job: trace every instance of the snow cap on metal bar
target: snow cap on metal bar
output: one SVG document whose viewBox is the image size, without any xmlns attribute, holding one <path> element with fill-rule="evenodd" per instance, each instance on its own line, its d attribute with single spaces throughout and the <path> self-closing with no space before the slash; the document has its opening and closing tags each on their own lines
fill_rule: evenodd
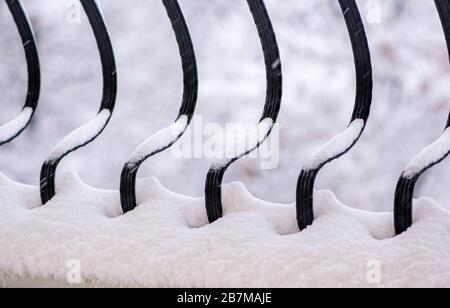
<svg viewBox="0 0 450 308">
<path fill-rule="evenodd" d="M 124 213 L 131 211 L 137 206 L 136 186 L 137 173 L 142 163 L 149 158 L 171 147 L 184 133 L 189 125 L 194 114 L 198 95 L 198 73 L 195 53 L 188 26 L 186 22 L 181 8 L 177 0 L 162 0 L 174 31 L 178 45 L 181 59 L 184 78 L 184 89 L 181 107 L 177 118 L 174 124 L 169 127 L 159 131 L 141 144 L 135 151 L 124 166 L 122 171 L 120 189 L 122 209 Z"/>
<path fill-rule="evenodd" d="M 278 45 L 271 21 L 263 0 L 247 0 L 248 5 L 251 12 L 258 31 L 264 55 L 267 82 L 266 99 L 263 113 L 258 128 L 254 131 L 255 135 L 250 146 L 245 149 L 240 155 L 215 164 L 210 169 L 207 176 L 205 188 L 205 203 L 209 222 L 211 223 L 222 217 L 223 213 L 221 187 L 224 175 L 229 166 L 239 159 L 247 155 L 255 150 L 268 138 L 277 119 L 280 109 L 282 94 L 282 70 Z"/>
<path fill-rule="evenodd" d="M 80 0 L 86 14 L 93 30 L 97 43 L 102 65 L 103 77 L 103 95 L 99 112 L 94 119 L 74 131 L 62 140 L 53 150 L 43 165 L 41 171 L 40 184 L 41 200 L 44 205 L 55 196 L 55 184 L 56 170 L 62 159 L 72 152 L 94 141 L 103 131 L 107 125 L 113 112 L 116 100 L 117 92 L 117 74 L 114 53 L 110 38 L 100 7 L 96 0 Z"/>
<path fill-rule="evenodd" d="M 372 70 L 370 52 L 363 22 L 355 0 L 339 0 L 340 5 L 346 22 L 352 46 L 356 71 L 356 95 L 355 104 L 350 124 L 346 130 L 334 138 L 323 147 L 313 160 L 303 168 L 298 180 L 296 201 L 297 219 L 300 230 L 303 230 L 312 224 L 314 219 L 313 201 L 314 188 L 315 180 L 319 172 L 325 165 L 347 153 L 357 142 L 361 136 L 368 120 L 372 101 L 372 93 L 373 87 Z"/>
<path fill-rule="evenodd" d="M 11 141 L 20 135 L 26 128 L 31 121 L 38 103 L 40 92 L 40 84 L 41 82 L 39 57 L 34 34 L 32 26 L 22 5 L 20 0 L 6 0 L 6 2 L 14 20 L 21 38 L 26 57 L 28 74 L 28 89 L 25 104 L 19 116 L 12 120 L 0 126 L 0 146 Z"/>
</svg>

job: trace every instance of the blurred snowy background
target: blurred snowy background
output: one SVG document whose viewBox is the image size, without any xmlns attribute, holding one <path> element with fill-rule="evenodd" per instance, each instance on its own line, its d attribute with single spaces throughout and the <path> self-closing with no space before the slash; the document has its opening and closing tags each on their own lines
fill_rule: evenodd
<svg viewBox="0 0 450 308">
<path fill-rule="evenodd" d="M 373 59 L 375 84 L 372 114 L 361 142 L 346 156 L 324 169 L 319 176 L 317 188 L 332 189 L 341 201 L 352 207 L 375 211 L 391 211 L 395 186 L 401 171 L 417 152 L 440 136 L 444 128 L 450 101 L 450 73 L 444 37 L 433 0 L 381 0 L 381 19 L 378 24 L 368 21 L 369 1 L 359 0 L 358 4 L 364 16 Z M 302 167 L 325 142 L 346 127 L 350 118 L 354 100 L 354 70 L 351 47 L 337 0 L 265 0 L 278 37 L 284 73 L 284 93 L 280 119 L 280 167 L 275 170 L 260 170 L 258 161 L 245 159 L 231 166 L 224 182 L 242 181 L 255 196 L 274 202 L 291 203 L 295 198 L 297 177 Z M 101 0 L 115 49 L 119 73 L 119 93 L 116 110 L 110 125 L 97 141 L 64 160 L 59 171 L 76 171 L 87 184 L 107 189 L 117 189 L 122 165 L 137 145 L 159 129 L 170 125 L 178 112 L 182 90 L 182 75 L 176 42 L 162 3 L 158 0 Z M 37 113 L 30 128 L 12 143 L 0 149 L 0 171 L 11 178 L 24 183 L 37 184 L 41 165 L 52 148 L 70 131 L 91 119 L 98 110 L 101 94 L 101 70 L 94 37 L 84 14 L 79 25 L 66 22 L 71 0 L 23 0 L 36 32 L 42 67 L 42 93 Z M 200 91 L 197 111 L 207 120 L 224 124 L 228 122 L 257 122 L 262 111 L 265 91 L 265 74 L 259 40 L 245 0 L 181 0 L 196 49 L 199 67 Z M 27 81 L 26 68 L 19 36 L 6 6 L 3 1 L 0 5 L 0 75 L 1 103 L 0 124 L 19 114 L 23 104 Z M 185 195 L 202 196 L 206 172 L 211 162 L 207 160 L 173 159 L 169 151 L 146 162 L 140 173 L 140 177 L 157 176 L 166 187 Z M 419 186 L 418 195 L 431 196 L 450 209 L 450 159 L 424 176 Z"/>
</svg>

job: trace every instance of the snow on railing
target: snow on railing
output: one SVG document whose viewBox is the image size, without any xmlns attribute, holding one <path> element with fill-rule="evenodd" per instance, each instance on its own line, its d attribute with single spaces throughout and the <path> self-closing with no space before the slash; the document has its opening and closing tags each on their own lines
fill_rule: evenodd
<svg viewBox="0 0 450 308">
<path fill-rule="evenodd" d="M 347 129 L 327 143 L 311 161 L 302 169 L 297 186 L 296 212 L 298 225 L 301 231 L 311 225 L 314 219 L 314 203 L 313 196 L 315 179 L 322 167 L 345 154 L 358 142 L 366 126 L 370 112 L 373 86 L 371 57 L 363 22 L 355 0 L 338 0 L 348 29 L 352 47 L 356 71 L 356 100 L 351 121 Z M 180 6 L 177 0 L 162 0 L 173 28 L 179 48 L 184 78 L 184 89 L 181 107 L 175 122 L 167 128 L 161 130 L 142 143 L 131 156 L 122 171 L 120 191 L 122 209 L 124 213 L 133 210 L 136 206 L 136 179 L 139 168 L 145 160 L 169 148 L 184 134 L 190 123 L 194 114 L 198 95 L 198 74 L 194 48 L 187 24 Z M 251 139 L 250 144 L 234 157 L 214 163 L 208 172 L 205 188 L 205 205 L 209 222 L 213 222 L 223 216 L 222 199 L 222 181 L 226 171 L 234 162 L 255 150 L 269 137 L 280 111 L 282 92 L 282 71 L 278 45 L 271 21 L 263 0 L 246 0 L 257 28 L 264 56 L 267 82 L 266 99 L 263 114 L 258 125 L 245 135 L 245 140 Z M 72 152 L 94 141 L 103 131 L 110 121 L 115 105 L 117 93 L 117 73 L 113 48 L 101 9 L 97 0 L 80 0 L 87 15 L 96 39 L 101 59 L 103 75 L 103 94 L 100 110 L 96 117 L 67 136 L 54 148 L 41 169 L 41 179 L 40 184 L 41 200 L 44 205 L 55 196 L 55 176 L 57 167 L 63 158 Z M 27 59 L 28 73 L 28 92 L 25 105 L 20 115 L 0 127 L 0 145 L 7 143 L 19 135 L 27 126 L 32 119 L 38 102 L 40 91 L 40 67 L 36 43 L 31 25 L 19 0 L 6 0 L 20 34 Z M 396 234 L 401 234 L 413 224 L 412 210 L 415 185 L 422 174 L 445 159 L 450 153 L 450 114 L 445 132 L 439 139 L 423 150 L 414 158 L 403 172 L 397 184 L 394 213 Z M 450 0 L 434 0 L 444 29 L 450 57 Z"/>
<path fill-rule="evenodd" d="M 297 186 L 297 219 L 300 230 L 303 230 L 312 224 L 314 219 L 313 198 L 315 180 L 319 172 L 323 166 L 347 153 L 357 142 L 362 134 L 369 116 L 372 99 L 372 92 L 373 86 L 371 61 L 369 48 L 363 22 L 357 5 L 355 0 L 339 0 L 340 5 L 345 19 L 352 45 L 356 70 L 356 96 L 355 105 L 350 125 L 345 132 L 340 134 L 327 144 L 319 153 L 302 171 L 299 178 Z"/>
<path fill-rule="evenodd" d="M 220 164 L 214 163 L 207 175 L 205 191 L 205 201 L 209 222 L 211 223 L 222 217 L 223 213 L 221 185 L 224 175 L 227 169 L 232 163 L 254 151 L 269 137 L 273 127 L 277 120 L 280 109 L 282 93 L 282 70 L 278 45 L 271 21 L 263 0 L 247 0 L 248 4 L 258 31 L 264 55 L 267 81 L 267 87 L 265 107 L 260 122 L 261 127 L 266 127 L 265 133 L 261 136 L 255 136 L 256 143 L 248 147 L 243 153 Z M 256 129 L 255 133 L 261 132 L 261 129 Z M 272 124 L 267 127 L 267 123 Z"/>
<path fill-rule="evenodd" d="M 443 161 L 450 153 L 450 114 L 449 116 L 444 134 L 439 139 L 421 151 L 409 164 L 402 174 L 398 182 L 395 194 L 394 217 L 396 234 L 398 235 L 406 231 L 413 223 L 413 206 L 414 190 L 417 182 L 421 175 L 425 173 L 429 169 Z M 447 0 L 435 0 L 435 2 L 443 27 L 447 43 L 448 50 L 450 56 L 450 2 Z"/>
<path fill-rule="evenodd" d="M 31 24 L 23 7 L 19 0 L 5 0 L 12 15 L 20 35 L 25 53 L 28 71 L 28 88 L 25 105 L 20 115 L 14 119 L 5 124 L 0 126 L 0 146 L 11 141 L 20 135 L 26 128 L 30 122 L 33 116 L 38 103 L 40 92 L 40 66 L 38 53 L 33 30 Z"/>
<path fill-rule="evenodd" d="M 115 61 L 114 53 L 109 34 L 101 11 L 96 0 L 80 0 L 89 20 L 96 39 L 101 59 L 103 74 L 103 95 L 100 110 L 96 118 L 76 130 L 64 139 L 61 143 L 56 146 L 42 167 L 40 180 L 41 200 L 44 205 L 55 196 L 55 179 L 57 167 L 63 158 L 72 152 L 88 144 L 93 141 L 100 135 L 107 125 L 114 109 L 117 93 L 117 71 Z"/>
<path fill-rule="evenodd" d="M 188 26 L 186 22 L 181 8 L 177 0 L 162 0 L 174 31 L 178 45 L 181 59 L 184 78 L 184 90 L 181 107 L 176 122 L 169 127 L 161 130 L 142 143 L 135 151 L 123 168 L 121 178 L 120 190 L 122 207 L 124 213 L 132 210 L 137 206 L 136 195 L 136 179 L 139 168 L 144 161 L 153 156 L 171 147 L 184 133 L 188 127 L 194 114 L 198 95 L 198 73 L 195 53 Z"/>
</svg>

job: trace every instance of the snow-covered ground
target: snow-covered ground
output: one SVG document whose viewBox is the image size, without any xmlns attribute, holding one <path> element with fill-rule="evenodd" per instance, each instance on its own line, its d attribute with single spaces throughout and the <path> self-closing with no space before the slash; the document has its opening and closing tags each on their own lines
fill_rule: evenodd
<svg viewBox="0 0 450 308">
<path fill-rule="evenodd" d="M 372 53 L 375 83 L 372 114 L 362 139 L 349 154 L 324 169 L 318 179 L 317 187 L 331 189 L 347 206 L 373 211 L 391 210 L 396 182 L 402 171 L 419 151 L 441 136 L 449 109 L 450 95 L 450 73 L 444 37 L 433 1 L 413 0 L 382 1 L 381 23 L 365 23 Z M 351 48 L 344 22 L 337 2 L 333 0 L 266 0 L 279 41 L 284 73 L 284 94 L 280 116 L 280 167 L 274 170 L 260 170 L 257 160 L 243 159 L 229 169 L 224 182 L 242 181 L 255 196 L 273 202 L 290 203 L 294 200 L 297 178 L 301 169 L 324 144 L 348 125 L 354 100 L 354 72 Z M 110 0 L 101 1 L 115 48 L 118 66 L 119 92 L 116 110 L 108 127 L 97 141 L 63 161 L 60 171 L 76 171 L 84 181 L 95 187 L 118 190 L 121 168 L 136 147 L 154 133 L 172 123 L 176 119 L 182 92 L 182 76 L 176 42 L 162 3 L 158 0 Z M 31 126 L 20 138 L 0 149 L 0 171 L 17 181 L 35 185 L 39 182 L 40 167 L 54 146 L 75 128 L 89 121 L 98 111 L 101 95 L 101 70 L 94 39 L 84 14 L 80 24 L 66 22 L 69 0 L 23 0 L 35 28 L 41 59 L 43 84 L 40 104 Z M 262 55 L 254 24 L 244 0 L 181 0 L 192 35 L 198 58 L 200 87 L 198 111 L 205 121 L 224 123 L 231 122 L 257 122 L 264 104 L 265 76 Z M 26 89 L 26 68 L 20 40 L 6 6 L 3 2 L 0 6 L 0 74 L 1 104 L 0 123 L 4 123 L 20 114 Z M 140 176 L 156 176 L 171 190 L 191 196 L 202 196 L 206 173 L 212 161 L 197 159 L 176 159 L 168 152 L 152 158 L 143 165 Z M 418 195 L 432 196 L 444 207 L 450 208 L 450 193 L 445 183 L 450 181 L 449 160 L 427 174 L 419 184 Z M 358 0 L 361 11 L 367 16 L 367 0 Z"/>
<path fill-rule="evenodd" d="M 39 187 L 17 184 L 0 175 L 0 286 L 37 285 L 43 286 L 82 282 L 104 286 L 189 287 L 439 287 L 448 287 L 450 283 L 449 245 L 450 213 L 430 199 L 421 199 L 415 202 L 414 226 L 405 233 L 394 238 L 393 218 L 390 213 L 377 214 L 348 208 L 338 201 L 331 191 L 317 191 L 315 212 L 317 219 L 311 227 L 299 234 L 295 216 L 295 205 L 272 204 L 255 198 L 239 183 L 224 185 L 224 217 L 213 224 L 208 224 L 203 198 L 190 198 L 175 194 L 166 189 L 155 179 L 142 180 L 138 186 L 140 207 L 122 216 L 118 192 L 101 190 L 85 185 L 75 174 L 64 174 L 58 178 L 58 195 L 45 206 L 40 208 Z"/>
</svg>

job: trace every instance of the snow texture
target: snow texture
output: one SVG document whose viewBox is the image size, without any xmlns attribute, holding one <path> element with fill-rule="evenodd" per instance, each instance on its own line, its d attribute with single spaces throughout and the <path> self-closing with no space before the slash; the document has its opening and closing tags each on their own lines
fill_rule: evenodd
<svg viewBox="0 0 450 308">
<path fill-rule="evenodd" d="M 447 128 L 444 133 L 439 139 L 429 146 L 424 149 L 413 159 L 405 170 L 403 176 L 407 178 L 413 178 L 422 172 L 427 168 L 440 161 L 447 156 L 450 151 L 450 128 Z"/>
<path fill-rule="evenodd" d="M 31 107 L 27 107 L 22 110 L 22 111 L 19 116 L 7 123 L 1 126 L 0 127 L 0 143 L 6 142 L 15 136 L 22 130 L 26 127 L 25 126 L 29 123 L 33 114 L 33 110 Z"/>
<path fill-rule="evenodd" d="M 214 169 L 220 169 L 226 167 L 233 159 L 242 157 L 248 153 L 253 152 L 260 144 L 266 140 L 273 127 L 274 123 L 273 119 L 267 118 L 255 125 L 249 125 L 242 130 L 244 128 L 237 126 L 232 129 L 225 132 L 223 153 L 219 156 L 223 158 L 214 163 L 212 167 Z M 251 129 L 247 127 L 252 126 Z"/>
<path fill-rule="evenodd" d="M 360 119 L 356 119 L 350 124 L 346 130 L 335 137 L 326 144 L 323 147 L 315 156 L 305 167 L 304 169 L 308 171 L 317 169 L 327 162 L 344 153 L 350 149 L 358 139 L 360 137 L 365 125 L 364 120 Z"/>
<path fill-rule="evenodd" d="M 169 127 L 161 130 L 142 143 L 132 155 L 127 163 L 135 164 L 133 163 L 139 162 L 146 158 L 147 156 L 167 147 L 175 142 L 183 133 L 186 129 L 188 125 L 188 117 L 185 115 L 183 115 L 173 124 Z"/>
<path fill-rule="evenodd" d="M 223 185 L 225 217 L 212 224 L 208 224 L 203 198 L 191 198 L 175 194 L 166 189 L 155 179 L 142 180 L 138 184 L 139 206 L 132 212 L 122 215 L 119 192 L 102 190 L 85 185 L 75 174 L 63 174 L 58 180 L 58 195 L 44 207 L 40 207 L 39 188 L 20 184 L 0 176 L 0 252 L 0 279 L 6 286 L 36 281 L 46 284 L 50 281 L 63 284 L 70 269 L 67 265 L 69 260 L 79 260 L 81 267 L 81 275 L 85 283 L 106 286 L 185 287 L 431 287 L 450 287 L 450 213 L 431 199 L 419 199 L 414 204 L 414 226 L 402 235 L 394 238 L 392 213 L 375 214 L 346 207 L 329 191 L 318 191 L 315 195 L 315 224 L 299 234 L 296 222 L 294 205 L 272 204 L 255 198 L 239 183 Z"/>
<path fill-rule="evenodd" d="M 103 130 L 111 116 L 111 111 L 104 109 L 93 119 L 84 125 L 80 127 L 74 131 L 62 140 L 52 151 L 48 159 L 46 160 L 51 161 L 60 158 L 67 153 L 80 146 L 84 145 L 89 142 L 99 134 Z"/>
</svg>

